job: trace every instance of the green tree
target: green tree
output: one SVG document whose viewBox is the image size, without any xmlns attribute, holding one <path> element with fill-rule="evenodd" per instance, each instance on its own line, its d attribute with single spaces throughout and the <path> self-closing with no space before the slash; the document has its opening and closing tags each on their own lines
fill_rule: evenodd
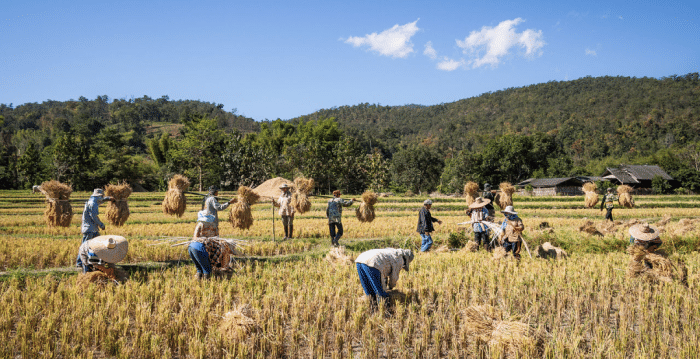
<svg viewBox="0 0 700 359">
<path fill-rule="evenodd" d="M 396 185 L 412 191 L 416 193 L 430 192 L 437 188 L 444 164 L 443 160 L 436 149 L 421 145 L 399 150 L 394 156 L 391 169 L 393 181 Z"/>
<path fill-rule="evenodd" d="M 224 132 L 217 127 L 217 119 L 206 116 L 193 115 L 192 119 L 186 120 L 183 129 L 181 129 L 181 137 L 173 144 L 174 146 L 170 152 L 173 164 L 176 170 L 181 170 L 188 177 L 197 179 L 197 186 L 199 191 L 203 191 L 205 182 L 220 184 L 221 164 L 221 153 L 224 146 Z"/>
<path fill-rule="evenodd" d="M 225 189 L 236 189 L 242 185 L 251 187 L 255 187 L 269 178 L 272 174 L 275 158 L 270 152 L 265 150 L 260 144 L 254 143 L 249 139 L 241 135 L 238 131 L 234 131 L 231 135 L 226 136 L 223 152 L 221 155 L 222 173 L 222 184 Z"/>
<path fill-rule="evenodd" d="M 652 189 L 655 194 L 664 194 L 668 193 L 671 189 L 672 187 L 666 179 L 659 175 L 656 175 L 652 177 Z"/>
<path fill-rule="evenodd" d="M 31 188 L 32 185 L 41 183 L 44 178 L 44 169 L 40 153 L 35 147 L 33 143 L 30 143 L 24 152 L 19 158 L 17 164 L 17 169 L 20 185 L 24 188 Z"/>
</svg>

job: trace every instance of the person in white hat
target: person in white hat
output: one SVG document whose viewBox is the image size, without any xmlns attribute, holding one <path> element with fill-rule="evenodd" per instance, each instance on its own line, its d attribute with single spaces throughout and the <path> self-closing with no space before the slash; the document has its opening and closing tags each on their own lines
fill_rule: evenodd
<svg viewBox="0 0 700 359">
<path fill-rule="evenodd" d="M 474 240 L 477 245 L 477 251 L 483 242 L 485 250 L 490 250 L 488 238 L 489 236 L 489 228 L 481 222 L 486 221 L 490 214 L 489 211 L 486 207 L 491 202 L 489 199 L 485 199 L 481 197 L 477 197 L 467 210 L 467 214 L 471 216 L 472 227 L 474 234 Z"/>
<path fill-rule="evenodd" d="M 105 201 L 113 201 L 113 197 L 104 196 L 104 191 L 99 188 L 95 189 L 85 205 L 82 215 L 81 232 L 83 236 L 82 239 L 82 243 L 87 241 L 100 235 L 99 231 L 100 229 L 105 230 L 105 225 L 99 218 L 99 205 Z M 76 267 L 81 268 L 83 264 L 79 254 L 76 259 Z"/>
<path fill-rule="evenodd" d="M 436 222 L 442 225 L 442 222 L 431 215 L 430 210 L 432 206 L 432 200 L 428 199 L 423 202 L 424 205 L 419 212 L 417 230 L 421 237 L 421 247 L 420 251 L 425 252 L 429 251 L 433 243 L 432 239 L 431 234 L 434 230 L 433 222 Z"/>
<path fill-rule="evenodd" d="M 202 210 L 198 214 L 197 225 L 195 229 L 194 237 L 219 237 L 219 227 L 218 212 L 227 209 L 230 204 L 235 203 L 237 199 L 233 198 L 227 202 L 220 204 L 218 201 L 218 194 L 219 188 L 213 185 L 208 188 L 208 195 L 203 199 L 202 206 Z"/>
<path fill-rule="evenodd" d="M 630 245 L 639 245 L 646 249 L 649 252 L 653 252 L 659 248 L 663 243 L 660 238 L 658 229 L 646 223 L 642 223 L 634 225 L 629 228 L 630 238 Z"/>
<path fill-rule="evenodd" d="M 292 195 L 290 189 L 291 187 L 285 183 L 279 187 L 282 191 L 282 192 L 278 199 L 275 201 L 273 197 L 272 201 L 274 206 L 279 208 L 279 214 L 282 220 L 285 235 L 284 240 L 293 238 L 293 222 L 295 210 L 292 204 Z"/>
<path fill-rule="evenodd" d="M 94 265 L 116 264 L 124 259 L 128 251 L 128 242 L 124 237 L 111 235 L 102 235 L 86 241 L 82 243 L 79 249 L 79 255 L 81 259 L 81 265 L 84 273 L 90 272 L 94 270 Z"/>
<path fill-rule="evenodd" d="M 414 258 L 412 250 L 388 248 L 383 249 L 374 249 L 361 253 L 355 261 L 361 284 L 366 295 L 371 298 L 373 306 L 376 305 L 378 297 L 385 298 L 389 297 L 387 291 L 394 288 L 399 278 L 399 274 L 401 269 L 408 271 L 409 265 Z"/>
<path fill-rule="evenodd" d="M 508 206 L 503 210 L 501 211 L 506 217 L 501 227 L 503 234 L 503 246 L 506 252 L 511 252 L 515 258 L 520 259 L 520 253 L 522 241 L 522 232 L 524 229 L 524 225 L 522 221 L 518 216 L 513 206 Z"/>
</svg>

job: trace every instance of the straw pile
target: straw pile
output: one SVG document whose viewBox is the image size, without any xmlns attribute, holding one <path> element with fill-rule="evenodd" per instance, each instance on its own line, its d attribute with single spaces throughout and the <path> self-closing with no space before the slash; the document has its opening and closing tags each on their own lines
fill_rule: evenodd
<svg viewBox="0 0 700 359">
<path fill-rule="evenodd" d="M 508 253 L 506 252 L 505 248 L 501 246 L 497 246 L 493 251 L 493 255 L 492 259 L 494 260 L 498 260 L 502 259 L 506 257 Z"/>
<path fill-rule="evenodd" d="M 683 218 L 678 221 L 672 234 L 674 236 L 680 237 L 688 235 L 695 230 L 695 223 L 699 220 L 692 220 L 687 218 Z"/>
<path fill-rule="evenodd" d="M 549 242 L 546 242 L 536 248 L 535 252 L 537 253 L 536 256 L 537 257 L 545 259 L 565 259 L 569 256 L 564 250 L 558 247 L 554 246 Z"/>
<path fill-rule="evenodd" d="M 588 220 L 583 225 L 579 226 L 578 230 L 582 232 L 587 233 L 591 235 L 603 236 L 603 234 L 597 229 L 592 221 Z"/>
<path fill-rule="evenodd" d="M 292 195 L 292 205 L 299 214 L 302 214 L 310 210 L 311 206 L 311 203 L 308 198 L 309 194 L 313 191 L 315 182 L 312 178 L 308 179 L 303 177 L 299 177 L 294 180 L 295 191 Z"/>
<path fill-rule="evenodd" d="M 128 218 L 130 214 L 127 198 L 129 197 L 132 192 L 132 187 L 125 183 L 114 185 L 110 184 L 105 187 L 105 192 L 106 196 L 112 197 L 116 200 L 109 202 L 106 214 L 109 223 L 116 226 L 122 226 Z"/>
<path fill-rule="evenodd" d="M 593 208 L 598 202 L 597 186 L 592 182 L 587 182 L 583 185 L 582 189 L 585 194 L 585 208 Z"/>
<path fill-rule="evenodd" d="M 510 182 L 504 182 L 499 185 L 499 188 L 502 190 L 499 192 L 498 201 L 497 199 L 498 204 L 501 209 L 505 209 L 505 207 L 513 205 L 512 196 L 516 189 Z"/>
<path fill-rule="evenodd" d="M 545 335 L 525 323 L 511 320 L 499 309 L 488 305 L 481 305 L 479 306 L 471 306 L 464 310 L 463 315 L 463 319 L 462 330 L 471 341 L 478 343 L 486 343 L 490 350 L 501 350 L 508 357 L 528 357 L 537 356 L 541 353 L 544 343 Z"/>
<path fill-rule="evenodd" d="M 71 223 L 73 214 L 71 205 L 69 199 L 72 192 L 72 187 L 54 180 L 43 182 L 39 187 L 39 190 L 46 196 L 46 208 L 44 214 L 45 219 L 49 227 L 55 227 L 59 226 L 64 227 L 68 227 Z"/>
<path fill-rule="evenodd" d="M 432 252 L 437 253 L 445 253 L 450 251 L 449 247 L 446 245 L 441 245 L 439 246 L 433 250 L 432 251 Z"/>
<path fill-rule="evenodd" d="M 92 285 L 104 286 L 110 284 L 122 283 L 126 281 L 127 275 L 125 271 L 118 267 L 110 267 L 94 266 L 95 271 L 84 273 L 79 275 L 76 284 L 76 286 L 82 290 L 86 289 Z"/>
<path fill-rule="evenodd" d="M 283 184 L 287 184 L 289 186 L 293 188 L 294 184 L 293 182 L 281 177 L 275 177 L 277 178 L 270 179 L 262 183 L 252 190 L 261 197 L 266 197 L 277 198 L 281 195 L 282 191 L 279 187 Z"/>
<path fill-rule="evenodd" d="M 649 252 L 639 245 L 632 245 L 627 248 L 630 255 L 630 260 L 627 271 L 627 278 L 638 278 L 653 283 L 670 283 L 674 281 L 679 281 L 683 284 L 687 285 L 687 267 L 680 260 L 675 264 L 669 259 L 663 251 L 656 251 L 652 253 Z"/>
<path fill-rule="evenodd" d="M 479 247 L 477 243 L 473 240 L 469 240 L 465 245 L 463 250 L 467 251 L 468 252 L 477 252 Z"/>
<path fill-rule="evenodd" d="M 243 340 L 247 338 L 248 334 L 257 330 L 258 326 L 252 318 L 254 315 L 252 308 L 248 305 L 237 305 L 233 310 L 226 313 L 224 315 L 219 326 L 219 329 L 223 337 L 235 340 Z"/>
<path fill-rule="evenodd" d="M 618 201 L 620 205 L 625 207 L 628 208 L 633 208 L 635 204 L 633 199 L 631 195 L 632 189 L 630 186 L 624 185 L 620 185 L 622 186 L 618 186 L 617 190 L 618 196 Z"/>
<path fill-rule="evenodd" d="M 474 201 L 477 196 L 476 195 L 479 189 L 479 186 L 476 182 L 470 181 L 465 184 L 464 188 L 464 192 L 466 199 L 466 201 L 467 205 L 471 205 Z"/>
<path fill-rule="evenodd" d="M 355 212 L 357 218 L 360 222 L 365 223 L 372 222 L 375 217 L 375 212 L 374 205 L 378 202 L 378 197 L 376 193 L 369 191 L 365 191 L 362 195 L 362 203 L 358 207 Z"/>
<path fill-rule="evenodd" d="M 253 225 L 253 219 L 251 211 L 251 206 L 256 203 L 260 196 L 250 188 L 246 186 L 240 186 L 237 195 L 237 202 L 232 205 L 229 214 L 229 220 L 234 228 L 247 230 Z"/>
<path fill-rule="evenodd" d="M 328 261 L 332 264 L 350 265 L 354 264 L 354 259 L 346 253 L 344 245 L 343 246 L 335 247 L 331 248 L 325 258 Z"/>
<path fill-rule="evenodd" d="M 188 190 L 190 183 L 188 179 L 181 175 L 177 174 L 169 181 L 168 190 L 162 203 L 163 213 L 180 217 L 182 216 L 186 209 L 186 200 L 184 192 Z"/>
</svg>

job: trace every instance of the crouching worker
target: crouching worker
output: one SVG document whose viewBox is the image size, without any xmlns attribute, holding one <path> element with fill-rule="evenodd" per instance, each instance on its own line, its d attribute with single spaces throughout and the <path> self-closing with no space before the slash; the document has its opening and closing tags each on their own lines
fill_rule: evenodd
<svg viewBox="0 0 700 359">
<path fill-rule="evenodd" d="M 195 277 L 197 279 L 209 279 L 214 269 L 223 270 L 228 269 L 232 252 L 230 246 L 223 240 L 218 240 L 218 227 L 214 215 L 209 213 L 205 210 L 198 212 L 198 221 L 194 233 L 192 241 L 189 245 L 188 252 L 197 270 Z"/>
<path fill-rule="evenodd" d="M 104 272 L 105 274 L 114 276 L 114 265 L 124 259 L 128 251 L 128 242 L 124 237 L 111 235 L 102 235 L 86 241 L 82 243 L 79 249 L 79 255 L 81 262 L 83 273 L 91 272 L 97 270 Z"/>
<path fill-rule="evenodd" d="M 503 222 L 501 228 L 503 232 L 503 246 L 506 252 L 511 252 L 515 258 L 520 259 L 520 254 L 522 242 L 522 232 L 524 228 L 524 224 L 515 211 L 513 206 L 507 206 L 502 212 L 506 218 Z"/>
<path fill-rule="evenodd" d="M 630 237 L 630 245 L 639 245 L 641 246 L 650 253 L 656 251 L 663 243 L 659 236 L 659 230 L 653 227 L 646 223 L 634 225 L 629 229 Z"/>
<path fill-rule="evenodd" d="M 411 250 L 388 248 L 383 249 L 375 249 L 364 252 L 358 256 L 355 261 L 361 284 L 366 295 L 370 297 L 372 306 L 376 306 L 378 297 L 385 299 L 389 297 L 387 291 L 394 288 L 399 278 L 400 269 L 409 270 L 409 265 L 413 259 L 414 255 Z"/>
</svg>

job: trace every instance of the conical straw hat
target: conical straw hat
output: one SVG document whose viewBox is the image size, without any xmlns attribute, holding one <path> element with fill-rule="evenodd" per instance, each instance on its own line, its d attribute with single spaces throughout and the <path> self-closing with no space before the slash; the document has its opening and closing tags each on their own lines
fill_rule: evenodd
<svg viewBox="0 0 700 359">
<path fill-rule="evenodd" d="M 103 261 L 109 263 L 118 263 L 124 259 L 128 251 L 128 242 L 124 237 L 113 235 L 101 235 L 90 240 L 88 245 L 95 254 L 98 257 Z"/>
<path fill-rule="evenodd" d="M 469 208 L 474 209 L 483 207 L 490 203 L 492 201 L 489 199 L 485 199 L 481 197 L 477 197 L 471 205 L 469 205 Z"/>
<path fill-rule="evenodd" d="M 644 241 L 650 241 L 655 239 L 659 237 L 659 231 L 654 227 L 650 226 L 646 223 L 641 223 L 643 224 L 638 224 L 633 226 L 629 228 L 629 234 L 637 240 Z"/>
</svg>

